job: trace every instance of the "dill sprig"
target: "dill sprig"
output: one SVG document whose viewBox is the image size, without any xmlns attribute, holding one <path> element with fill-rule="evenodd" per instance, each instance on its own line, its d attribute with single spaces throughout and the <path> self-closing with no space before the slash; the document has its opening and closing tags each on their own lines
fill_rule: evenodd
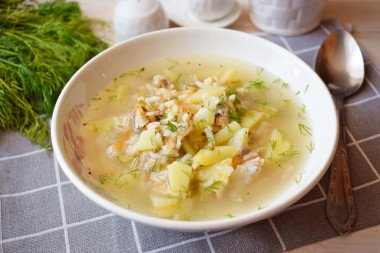
<svg viewBox="0 0 380 253">
<path fill-rule="evenodd" d="M 36 143 L 45 148 L 49 148 L 50 138 L 49 128 L 46 123 L 46 119 L 51 116 L 57 99 L 63 87 L 71 77 L 84 63 L 107 47 L 105 43 L 95 36 L 91 29 L 94 20 L 83 18 L 77 2 L 51 1 L 40 4 L 27 4 L 22 0 L 2 0 L 0 4 L 0 131 L 17 130 L 28 138 L 32 143 Z"/>
</svg>

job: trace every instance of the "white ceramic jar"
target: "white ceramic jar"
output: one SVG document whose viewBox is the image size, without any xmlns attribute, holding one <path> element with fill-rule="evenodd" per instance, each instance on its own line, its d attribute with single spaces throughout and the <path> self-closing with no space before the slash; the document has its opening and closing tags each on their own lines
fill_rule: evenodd
<svg viewBox="0 0 380 253">
<path fill-rule="evenodd" d="M 157 0 L 119 0 L 115 8 L 114 13 L 114 18 L 113 23 L 116 35 L 120 41 L 122 41 L 136 36 L 145 33 L 169 27 L 169 21 L 162 7 L 160 2 Z"/>
<path fill-rule="evenodd" d="M 235 0 L 191 0 L 191 4 L 190 7 L 193 15 L 197 18 L 204 21 L 212 21 L 220 19 L 224 17 L 229 14 L 232 10 L 234 6 L 235 2 Z"/>
<path fill-rule="evenodd" d="M 325 3 L 325 0 L 250 0 L 250 17 L 253 23 L 260 29 L 269 33 L 288 36 L 299 35 L 310 31 L 319 25 Z"/>
</svg>

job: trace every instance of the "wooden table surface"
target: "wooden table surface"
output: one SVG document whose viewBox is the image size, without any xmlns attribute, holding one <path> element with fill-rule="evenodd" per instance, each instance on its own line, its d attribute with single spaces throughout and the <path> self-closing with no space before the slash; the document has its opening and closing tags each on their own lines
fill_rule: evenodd
<svg viewBox="0 0 380 253">
<path fill-rule="evenodd" d="M 323 18 L 334 17 L 345 27 L 350 24 L 353 28 L 352 34 L 371 60 L 378 66 L 380 66 L 380 0 L 327 0 Z M 380 252 L 380 225 L 343 236 L 342 236 L 313 244 L 289 251 L 293 253 L 324 252 L 345 252 Z M 112 26 L 113 10 L 118 0 L 78 0 L 85 15 L 104 20 Z M 260 30 L 253 25 L 249 18 L 249 0 L 238 0 L 243 8 L 242 14 L 238 20 L 227 28 L 248 32 L 256 32 Z M 111 28 L 106 34 L 109 38 L 109 42 L 113 43 L 117 41 Z M 175 27 L 175 24 L 170 25 Z"/>
</svg>

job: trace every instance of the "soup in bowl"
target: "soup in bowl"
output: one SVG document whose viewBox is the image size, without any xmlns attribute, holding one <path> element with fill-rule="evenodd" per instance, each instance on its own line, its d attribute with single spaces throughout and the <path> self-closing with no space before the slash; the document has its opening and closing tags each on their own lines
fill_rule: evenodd
<svg viewBox="0 0 380 253">
<path fill-rule="evenodd" d="M 68 177 L 81 192 L 101 206 L 126 218 L 156 227 L 185 231 L 205 231 L 218 230 L 248 224 L 274 215 L 302 197 L 315 185 L 327 169 L 335 149 L 337 140 L 337 117 L 332 99 L 324 84 L 310 68 L 298 58 L 279 46 L 258 37 L 235 31 L 219 29 L 179 28 L 151 33 L 126 41 L 107 50 L 92 59 L 73 76 L 59 98 L 53 115 L 52 128 L 53 147 L 59 163 Z"/>
</svg>

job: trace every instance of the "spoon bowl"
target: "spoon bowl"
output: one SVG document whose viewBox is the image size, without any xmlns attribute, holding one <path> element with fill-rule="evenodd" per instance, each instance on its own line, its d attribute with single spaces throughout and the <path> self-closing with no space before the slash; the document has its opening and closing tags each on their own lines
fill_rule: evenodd
<svg viewBox="0 0 380 253">
<path fill-rule="evenodd" d="M 343 30 L 339 30 L 329 35 L 323 43 L 318 53 L 315 63 L 315 70 L 326 84 L 334 96 L 341 96 L 346 97 L 351 95 L 357 91 L 360 88 L 364 78 L 364 66 L 363 59 L 360 48 L 350 33 Z"/>
<path fill-rule="evenodd" d="M 353 94 L 361 87 L 364 77 L 364 63 L 360 48 L 351 34 L 343 30 L 338 30 L 328 36 L 322 45 L 317 55 L 315 63 L 315 71 L 325 83 L 334 97 L 339 114 L 340 124 L 340 130 L 337 150 L 331 166 L 331 170 L 326 209 L 327 216 L 331 224 L 339 234 L 345 234 L 350 232 L 355 225 L 357 217 L 350 177 L 346 143 L 344 113 L 343 115 L 344 98 Z"/>
</svg>

